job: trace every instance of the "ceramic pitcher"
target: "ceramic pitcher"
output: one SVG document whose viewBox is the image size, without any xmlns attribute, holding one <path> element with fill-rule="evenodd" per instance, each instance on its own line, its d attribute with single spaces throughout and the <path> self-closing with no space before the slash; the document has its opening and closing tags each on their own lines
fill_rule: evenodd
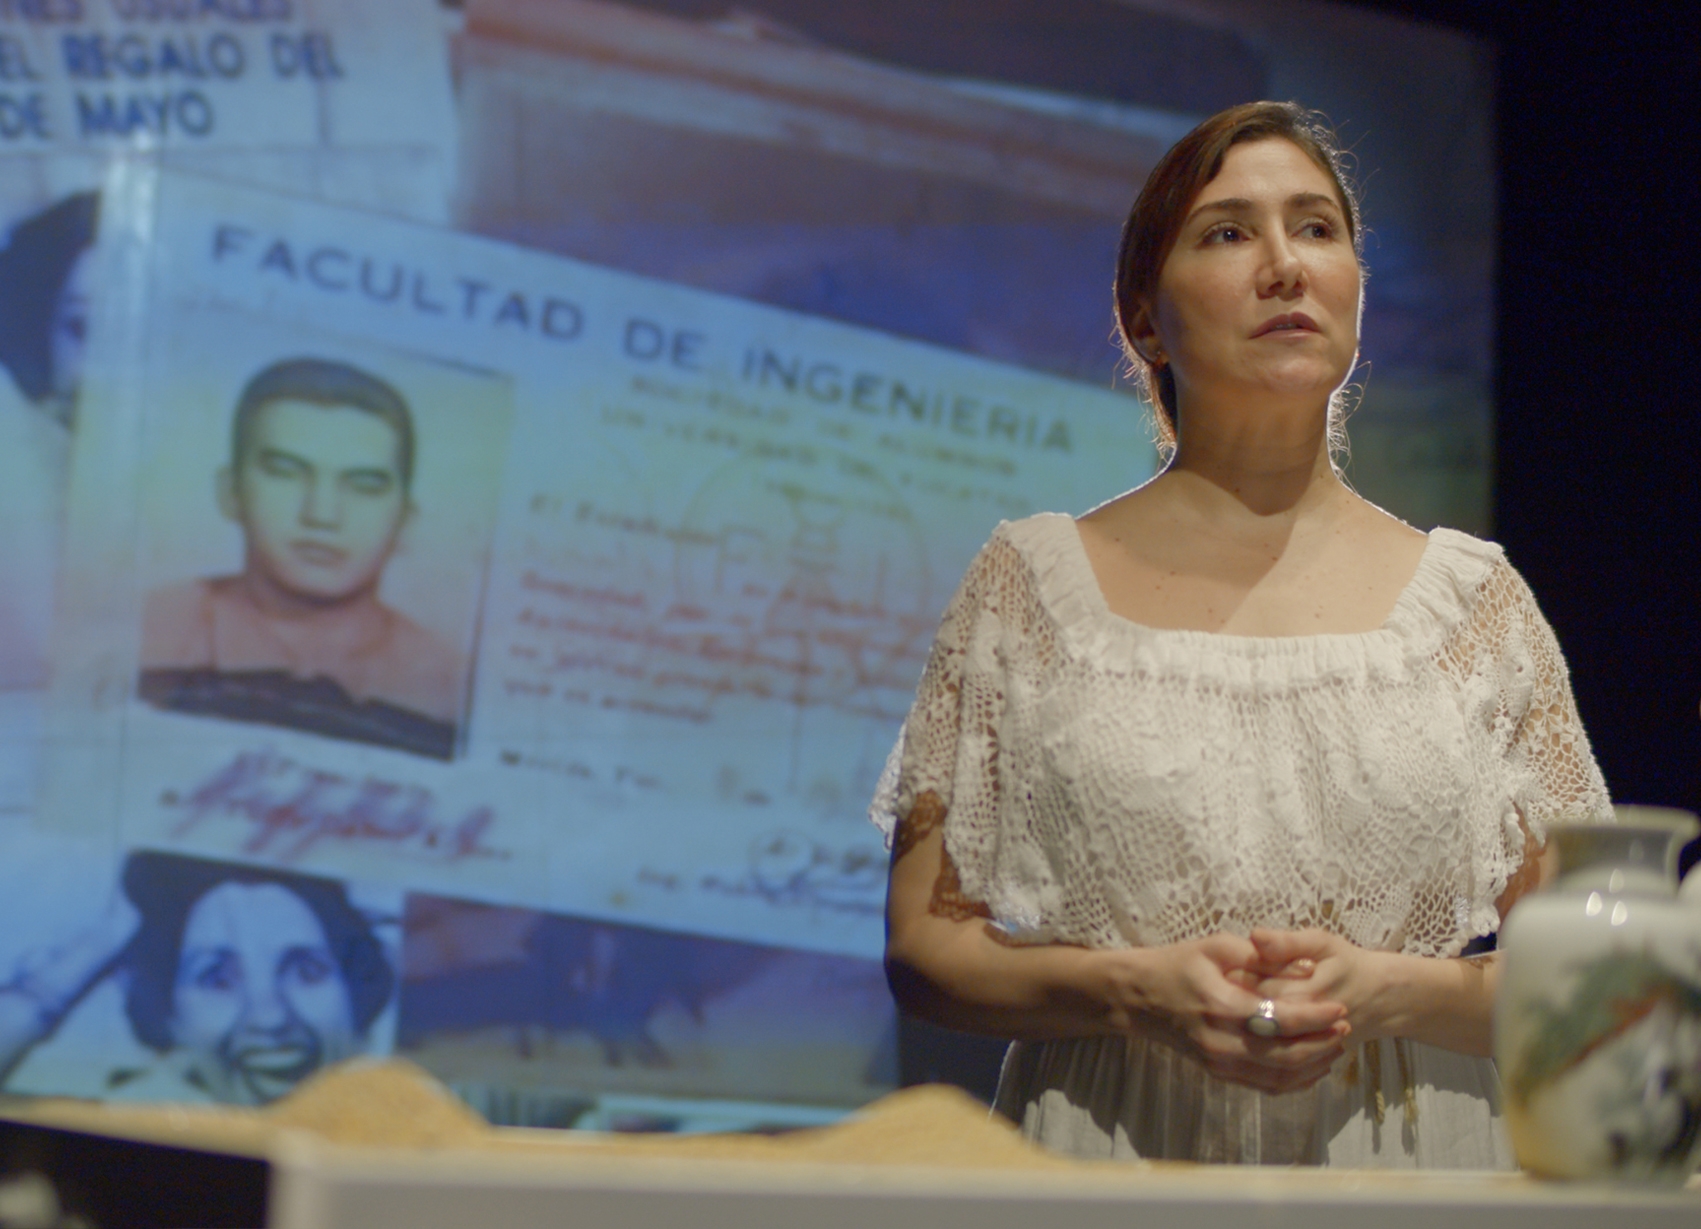
<svg viewBox="0 0 1701 1229">
<path fill-rule="evenodd" d="M 1618 825 L 1555 826 L 1549 833 L 1559 852 L 1559 875 L 1547 888 L 1524 898 L 1511 910 L 1498 939 L 1505 966 L 1495 1011 L 1494 1044 L 1513 1147 L 1521 1166 L 1542 1176 L 1680 1182 L 1701 1162 L 1701 910 L 1676 896 L 1677 851 L 1697 829 L 1696 817 L 1685 812 L 1623 807 Z"/>
</svg>

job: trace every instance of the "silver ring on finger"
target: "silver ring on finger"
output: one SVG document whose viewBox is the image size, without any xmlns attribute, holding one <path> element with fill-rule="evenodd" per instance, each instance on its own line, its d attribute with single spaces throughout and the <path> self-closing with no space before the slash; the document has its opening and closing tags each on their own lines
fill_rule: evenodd
<svg viewBox="0 0 1701 1229">
<path fill-rule="evenodd" d="M 1261 1038 L 1274 1038 L 1280 1035 L 1280 1026 L 1277 1020 L 1274 1000 L 1268 998 L 1261 1001 L 1255 1011 L 1245 1019 L 1244 1026 L 1246 1031 Z"/>
</svg>

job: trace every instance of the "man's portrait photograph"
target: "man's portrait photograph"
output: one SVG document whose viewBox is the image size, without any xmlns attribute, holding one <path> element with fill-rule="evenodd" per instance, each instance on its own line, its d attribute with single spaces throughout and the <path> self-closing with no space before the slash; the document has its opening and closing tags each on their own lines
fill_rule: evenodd
<svg viewBox="0 0 1701 1229">
<path fill-rule="evenodd" d="M 498 378 L 387 352 L 359 358 L 305 342 L 245 369 L 223 394 L 202 395 L 160 424 L 158 442 L 173 441 L 165 464 L 151 467 L 143 500 L 147 524 L 137 695 L 159 709 L 283 727 L 443 759 L 453 758 L 464 734 L 478 609 L 495 510 L 501 456 L 489 437 L 506 438 L 508 387 Z M 184 449 L 205 459 L 197 480 Z"/>
</svg>

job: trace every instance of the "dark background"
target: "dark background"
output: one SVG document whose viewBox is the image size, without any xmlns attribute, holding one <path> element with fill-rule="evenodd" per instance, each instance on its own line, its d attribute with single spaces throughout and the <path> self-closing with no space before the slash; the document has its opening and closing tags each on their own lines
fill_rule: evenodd
<svg viewBox="0 0 1701 1229">
<path fill-rule="evenodd" d="M 1501 174 L 1495 535 L 1531 583 L 1566 650 L 1579 706 L 1615 801 L 1701 808 L 1701 567 L 1695 362 L 1697 277 L 1701 277 L 1701 215 L 1696 214 L 1696 175 L 1684 150 L 1696 135 L 1694 43 L 1678 35 L 1676 5 L 1590 6 L 1584 19 L 1564 6 L 1477 6 L 1431 0 L 1364 6 L 1451 25 L 1496 40 L 1498 75 L 1498 162 Z"/>
</svg>

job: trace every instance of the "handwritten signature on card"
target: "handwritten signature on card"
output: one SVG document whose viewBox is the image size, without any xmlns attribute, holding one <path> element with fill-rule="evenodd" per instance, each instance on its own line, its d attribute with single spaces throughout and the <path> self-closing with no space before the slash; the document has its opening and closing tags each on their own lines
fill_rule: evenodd
<svg viewBox="0 0 1701 1229">
<path fill-rule="evenodd" d="M 836 848 L 795 830 L 777 828 L 754 839 L 748 849 L 748 867 L 742 875 L 727 877 L 710 874 L 699 881 L 702 890 L 719 895 L 758 898 L 771 905 L 805 906 L 859 916 L 878 916 L 883 910 L 887 858 L 878 845 Z"/>
<path fill-rule="evenodd" d="M 267 855 L 284 862 L 297 861 L 321 843 L 378 846 L 420 860 L 450 864 L 484 858 L 506 858 L 509 853 L 486 843 L 497 821 L 493 808 L 478 806 L 459 818 L 448 815 L 429 788 L 367 776 L 359 780 L 308 766 L 268 748 L 239 753 L 226 766 L 186 793 L 167 791 L 160 801 L 183 815 L 171 833 L 177 838 L 205 825 L 231 820 L 251 829 L 241 851 L 250 855 Z"/>
</svg>

